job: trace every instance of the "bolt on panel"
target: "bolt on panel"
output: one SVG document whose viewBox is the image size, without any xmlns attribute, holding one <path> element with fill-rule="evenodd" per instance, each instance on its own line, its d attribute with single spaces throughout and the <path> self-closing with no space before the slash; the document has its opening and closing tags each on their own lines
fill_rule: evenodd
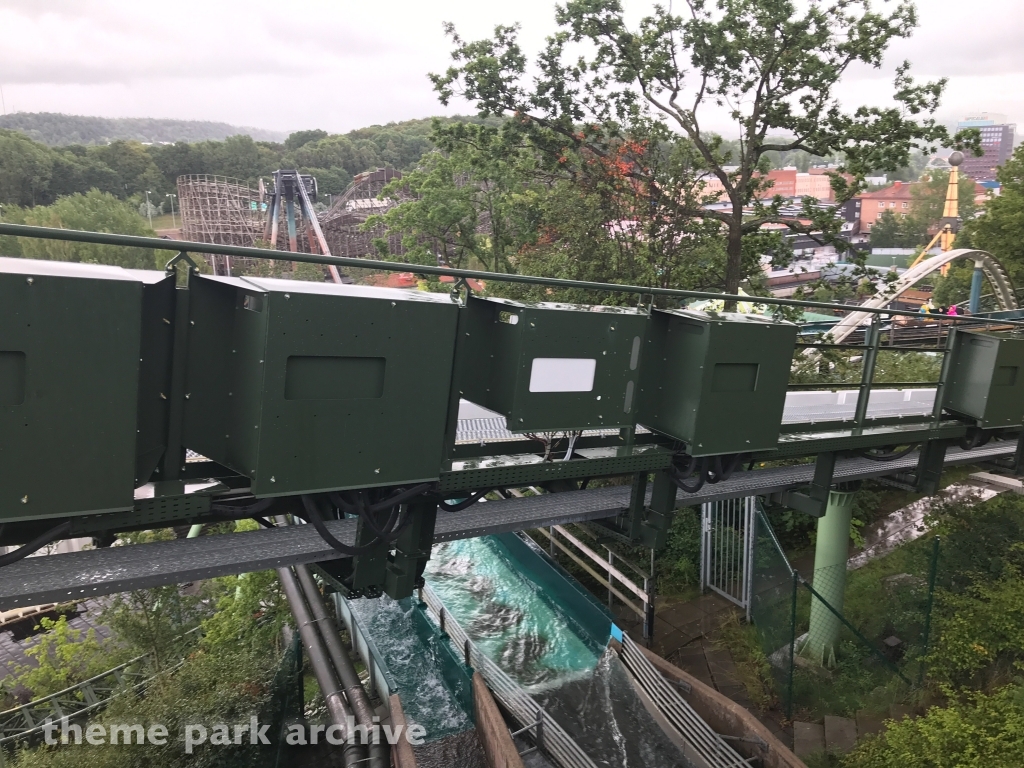
<svg viewBox="0 0 1024 768">
<path fill-rule="evenodd" d="M 1024 422 L 1024 338 L 1016 334 L 967 331 L 956 329 L 949 368 L 949 379 L 943 393 L 943 407 L 954 414 L 974 419 L 979 427 L 988 428 L 1019 426 Z"/>
<path fill-rule="evenodd" d="M 52 518 L 132 509 L 134 487 L 147 481 L 164 448 L 166 405 L 159 395 L 167 390 L 168 366 L 157 348 L 170 328 L 160 316 L 173 297 L 174 281 L 162 273 L 96 265 L 0 258 L 0 519 L 6 522 L 44 517 Z"/>
<path fill-rule="evenodd" d="M 191 277 L 191 332 L 184 433 L 186 446 L 249 477 L 256 496 L 271 496 L 437 480 L 441 465 L 458 308 L 445 294 L 270 279 Z"/>
<path fill-rule="evenodd" d="M 797 333 L 796 325 L 758 316 L 685 310 L 653 310 L 646 346 L 640 390 L 639 424 L 686 444 L 688 453 L 695 456 L 716 455 L 776 449 Z"/>
<path fill-rule="evenodd" d="M 462 398 L 504 415 L 509 431 L 532 432 L 614 428 L 634 425 L 641 353 L 647 325 L 647 312 L 629 308 L 548 303 L 527 304 L 508 300 L 470 297 L 464 307 L 457 346 L 456 385 Z"/>
</svg>

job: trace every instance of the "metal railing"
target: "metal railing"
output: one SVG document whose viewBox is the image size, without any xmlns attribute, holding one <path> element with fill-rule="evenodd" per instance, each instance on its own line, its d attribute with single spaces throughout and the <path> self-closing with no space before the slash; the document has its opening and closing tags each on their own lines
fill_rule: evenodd
<svg viewBox="0 0 1024 768">
<path fill-rule="evenodd" d="M 420 597 L 442 630 L 464 652 L 466 664 L 480 673 L 495 696 L 519 724 L 521 733 L 533 730 L 537 746 L 557 762 L 561 768 L 598 768 L 592 760 L 566 731 L 528 694 L 495 663 L 480 651 L 457 622 L 446 610 L 438 597 L 427 584 L 420 591 Z"/>
<path fill-rule="evenodd" d="M 758 304 L 811 308 L 845 312 L 858 312 L 870 315 L 902 316 L 920 318 L 920 313 L 913 311 L 774 297 L 743 295 L 564 279 L 416 264 L 324 255 L 187 241 L 176 241 L 138 236 L 59 229 L 0 222 L 0 235 L 151 249 L 178 252 L 183 258 L 189 253 L 196 253 L 309 263 L 330 266 L 399 272 L 414 271 L 419 274 L 529 284 L 550 287 L 633 294 L 642 297 L 665 296 L 683 299 L 710 299 L 728 302 L 749 302 L 754 298 Z M 965 323 L 986 323 L 992 320 L 959 316 L 957 321 Z M 1003 320 L 1000 324 L 1024 328 L 1024 321 Z"/>
<path fill-rule="evenodd" d="M 685 740 L 689 757 L 696 757 L 712 768 L 748 768 L 749 763 L 699 716 L 690 705 L 656 668 L 632 639 L 622 635 L 620 658 L 627 669 L 652 700 L 661 713 Z"/>
<path fill-rule="evenodd" d="M 150 666 L 153 653 L 147 653 L 136 657 L 100 674 L 62 690 L 0 713 L 0 747 L 16 742 L 27 740 L 42 734 L 47 725 L 81 719 L 103 708 L 115 697 L 129 691 L 140 690 L 159 675 L 173 672 L 182 666 L 184 660 L 162 670 L 154 671 Z M 183 638 L 201 631 L 198 627 L 185 633 Z"/>
</svg>

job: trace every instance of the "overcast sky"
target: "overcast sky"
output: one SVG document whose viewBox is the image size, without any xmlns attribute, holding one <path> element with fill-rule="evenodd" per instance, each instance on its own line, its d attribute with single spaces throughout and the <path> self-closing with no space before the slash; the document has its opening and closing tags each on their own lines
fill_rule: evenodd
<svg viewBox="0 0 1024 768">
<path fill-rule="evenodd" d="M 448 66 L 450 46 L 442 31 L 443 21 L 453 21 L 464 38 L 485 37 L 496 23 L 522 23 L 524 44 L 534 52 L 553 29 L 553 0 L 518 0 L 502 3 L 461 0 L 286 0 L 171 0 L 148 2 L 117 0 L 0 0 L 0 82 L 6 111 L 44 111 L 115 117 L 157 117 L 213 120 L 277 130 L 319 128 L 338 133 L 367 125 L 442 114 L 426 75 Z M 921 25 L 912 39 L 894 44 L 883 71 L 862 70 L 852 73 L 841 94 L 847 103 L 879 103 L 891 90 L 891 69 L 900 61 L 908 58 L 918 79 L 948 77 L 950 81 L 939 117 L 948 122 L 978 111 L 1002 112 L 1024 129 L 1024 15 L 1020 0 L 919 0 Z M 647 0 L 623 0 L 631 18 L 639 18 L 653 5 Z M 464 104 L 448 109 L 448 113 L 472 111 Z"/>
</svg>

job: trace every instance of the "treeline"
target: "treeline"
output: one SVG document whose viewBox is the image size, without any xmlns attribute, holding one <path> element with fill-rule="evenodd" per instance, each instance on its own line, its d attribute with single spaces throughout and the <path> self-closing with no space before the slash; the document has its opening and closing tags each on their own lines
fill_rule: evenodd
<svg viewBox="0 0 1024 768">
<path fill-rule="evenodd" d="M 213 174 L 231 177 L 253 184 L 280 168 L 295 168 L 316 175 L 322 194 L 340 194 L 358 173 L 378 167 L 389 166 L 404 170 L 415 166 L 422 156 L 433 148 L 430 138 L 431 118 L 359 129 L 345 134 L 332 135 L 322 130 L 297 131 L 280 143 L 255 140 L 247 135 L 228 136 L 225 140 L 146 145 L 136 141 L 118 140 L 105 145 L 76 144 L 51 148 L 17 131 L 0 130 L 0 205 L 27 207 L 51 204 L 62 197 L 95 189 L 138 205 L 144 203 L 147 190 L 152 204 L 159 207 L 167 195 L 175 192 L 177 176 L 189 174 Z M 443 122 L 473 119 L 445 118 Z"/>
<path fill-rule="evenodd" d="M 147 143 L 189 141 L 222 140 L 232 135 L 246 134 L 258 141 L 280 142 L 286 138 L 287 132 L 273 131 L 247 127 L 241 127 L 219 122 L 152 118 L 109 118 L 44 112 L 32 113 L 19 112 L 0 116 L 0 129 L 16 130 L 48 146 L 64 146 L 73 144 L 102 145 L 118 140 L 131 140 Z"/>
</svg>

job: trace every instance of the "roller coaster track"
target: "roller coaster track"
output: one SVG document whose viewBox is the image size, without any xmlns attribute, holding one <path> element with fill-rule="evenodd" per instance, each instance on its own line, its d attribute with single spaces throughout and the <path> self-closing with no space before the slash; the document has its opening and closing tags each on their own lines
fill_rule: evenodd
<svg viewBox="0 0 1024 768">
<path fill-rule="evenodd" d="M 862 305 L 866 308 L 883 308 L 923 279 L 950 263 L 959 260 L 970 260 L 979 263 L 992 288 L 1001 309 L 1006 310 L 1018 309 L 1018 305 L 1014 290 L 1006 272 L 990 253 L 972 249 L 958 249 L 939 254 L 924 260 L 904 273 L 893 286 L 882 290 Z M 832 328 L 830 332 L 833 343 L 841 343 L 872 317 L 870 312 L 851 312 Z"/>
<path fill-rule="evenodd" d="M 130 691 L 141 691 L 159 675 L 173 672 L 183 665 L 184 659 L 160 670 L 151 653 L 141 655 L 100 674 L 50 695 L 26 703 L 0 713 L 0 747 L 41 737 L 47 725 L 54 724 L 81 722 L 105 707 L 117 696 Z M 183 637 L 200 632 L 198 627 L 186 633 Z M 0 755 L 0 765 L 4 761 Z"/>
</svg>

